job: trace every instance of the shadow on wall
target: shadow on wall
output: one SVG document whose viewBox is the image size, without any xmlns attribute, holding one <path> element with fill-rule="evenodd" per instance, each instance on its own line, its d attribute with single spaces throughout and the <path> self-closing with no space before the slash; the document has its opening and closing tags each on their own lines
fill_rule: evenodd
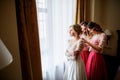
<svg viewBox="0 0 120 80">
<path fill-rule="evenodd" d="M 108 70 L 108 80 L 114 80 L 115 79 L 115 80 L 118 80 L 118 79 L 115 79 L 116 75 L 118 75 L 117 73 L 118 73 L 118 69 L 120 65 L 120 49 L 119 49 L 120 48 L 120 30 L 117 30 L 117 34 L 118 34 L 118 41 L 117 41 L 117 56 L 109 56 L 109 55 L 104 55 L 104 58 L 106 62 L 106 65 L 107 65 L 107 70 Z M 119 73 L 120 73 L 120 70 Z M 120 74 L 119 75 L 120 75 Z"/>
</svg>

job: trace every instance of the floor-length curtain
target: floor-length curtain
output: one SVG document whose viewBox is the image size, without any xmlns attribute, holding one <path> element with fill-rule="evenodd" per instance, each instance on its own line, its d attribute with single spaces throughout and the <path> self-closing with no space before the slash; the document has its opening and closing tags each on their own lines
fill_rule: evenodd
<svg viewBox="0 0 120 80">
<path fill-rule="evenodd" d="M 75 5 L 75 0 L 44 0 L 45 6 L 43 5 L 44 9 L 43 7 L 40 11 L 38 8 L 38 18 L 39 28 L 40 42 L 41 54 L 42 62 L 42 66 L 43 80 L 62 80 L 63 78 L 64 71 L 65 67 L 65 60 L 66 60 L 65 56 L 65 52 L 67 43 L 67 39 L 69 38 L 68 31 L 70 25 L 73 24 L 73 20 Z M 44 13 L 42 14 L 46 13 L 45 18 L 46 22 L 42 23 L 40 23 L 40 19 L 44 16 L 39 17 L 42 10 Z M 36 0 L 36 1 L 40 2 L 37 0 Z M 38 4 L 37 6 L 39 6 Z M 41 25 L 42 24 L 44 25 Z"/>
<path fill-rule="evenodd" d="M 22 78 L 24 80 L 42 80 L 41 64 L 39 43 L 38 28 L 37 24 L 37 20 L 36 9 L 35 0 L 15 0 L 16 8 L 17 20 L 18 36 L 19 41 L 20 53 L 21 66 Z"/>
<path fill-rule="evenodd" d="M 74 23 L 78 23 L 78 24 L 82 21 L 90 21 L 91 12 L 90 11 L 90 0 L 76 0 L 76 8 L 75 12 Z"/>
</svg>

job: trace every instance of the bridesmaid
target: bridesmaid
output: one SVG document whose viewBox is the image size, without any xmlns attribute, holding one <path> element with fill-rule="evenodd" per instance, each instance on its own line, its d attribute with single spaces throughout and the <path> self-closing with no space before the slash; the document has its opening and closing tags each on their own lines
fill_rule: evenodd
<svg viewBox="0 0 120 80">
<path fill-rule="evenodd" d="M 81 36 L 80 34 L 81 38 L 89 39 L 89 33 L 87 27 L 87 25 L 88 23 L 84 21 L 83 20 L 80 24 L 80 25 L 82 29 L 82 33 Z M 87 44 L 84 43 L 84 47 L 80 55 L 80 56 L 83 61 L 86 67 L 86 63 L 88 58 L 89 53 L 88 49 L 89 49 Z"/>
<path fill-rule="evenodd" d="M 99 26 L 101 25 L 99 25 L 94 22 L 90 22 L 89 24 L 88 22 L 88 29 L 90 32 L 90 34 L 93 34 L 92 38 L 89 40 L 88 40 L 84 38 L 83 37 L 84 42 L 86 42 L 90 47 L 89 49 L 90 53 L 88 57 L 88 59 L 86 65 L 86 71 L 88 79 L 89 80 L 107 80 L 107 71 L 105 62 L 103 57 L 102 54 L 106 41 L 106 36 L 104 32 L 103 32 L 101 27 Z"/>
</svg>

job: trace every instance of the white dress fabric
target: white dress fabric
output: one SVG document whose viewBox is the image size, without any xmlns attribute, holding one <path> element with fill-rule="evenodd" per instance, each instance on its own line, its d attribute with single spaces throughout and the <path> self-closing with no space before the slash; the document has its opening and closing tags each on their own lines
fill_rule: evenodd
<svg viewBox="0 0 120 80">
<path fill-rule="evenodd" d="M 69 41 L 69 46 L 66 52 L 67 62 L 67 63 L 64 75 L 64 80 L 87 80 L 85 67 L 83 62 L 81 58 L 80 60 L 79 54 L 78 57 L 74 58 L 76 57 L 72 55 L 73 51 L 79 50 L 81 54 L 81 50 L 83 49 L 83 42 L 80 38 L 78 41 L 72 41 L 74 40 Z"/>
</svg>

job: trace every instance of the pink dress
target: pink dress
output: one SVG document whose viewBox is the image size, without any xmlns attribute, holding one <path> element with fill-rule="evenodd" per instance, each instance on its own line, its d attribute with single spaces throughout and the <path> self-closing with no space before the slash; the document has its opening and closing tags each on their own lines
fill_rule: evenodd
<svg viewBox="0 0 120 80">
<path fill-rule="evenodd" d="M 86 71 L 88 80 L 107 80 L 107 71 L 105 62 L 103 57 L 101 53 L 103 52 L 103 49 L 104 46 L 106 42 L 106 35 L 103 33 L 102 33 L 98 35 L 94 35 L 91 40 L 90 42 L 96 45 L 97 45 L 102 48 L 102 50 L 99 52 L 94 49 L 91 47 L 90 47 L 89 51 L 90 49 L 90 54 L 89 54 L 87 63 L 86 64 Z"/>
<path fill-rule="evenodd" d="M 84 47 L 80 55 L 80 56 L 83 61 L 85 66 L 86 66 L 86 64 L 88 57 L 89 54 L 88 49 L 89 49 L 87 45 L 84 43 Z M 82 34 L 81 37 L 81 38 L 85 38 L 86 39 L 87 38 L 86 35 Z"/>
</svg>

